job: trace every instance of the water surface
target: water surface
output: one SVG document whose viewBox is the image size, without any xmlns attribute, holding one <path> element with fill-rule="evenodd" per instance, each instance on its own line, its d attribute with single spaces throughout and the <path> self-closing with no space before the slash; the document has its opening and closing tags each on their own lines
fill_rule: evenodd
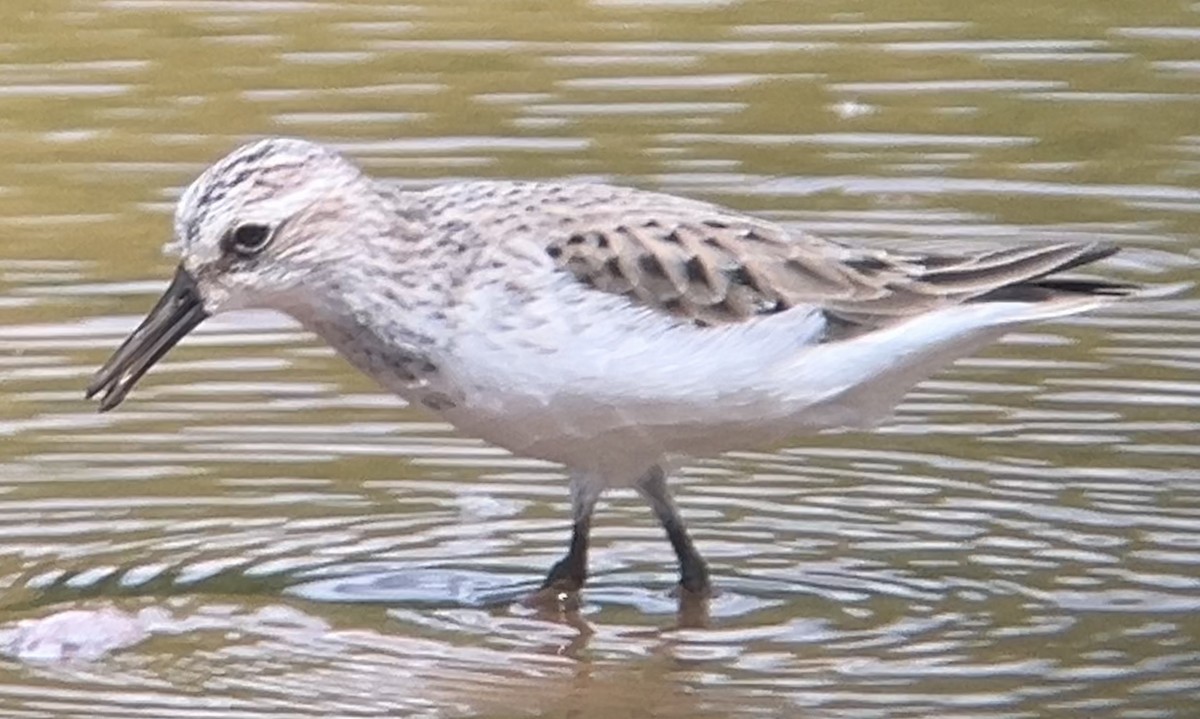
<svg viewBox="0 0 1200 719">
<path fill-rule="evenodd" d="M 579 616 L 540 617 L 505 600 L 536 582 L 567 542 L 567 497 L 561 469 L 491 448 L 384 394 L 284 317 L 258 312 L 208 321 L 115 412 L 101 416 L 80 395 L 91 373 L 148 307 L 172 270 L 161 250 L 178 190 L 214 159 L 249 137 L 287 133 L 329 142 L 405 187 L 476 177 L 601 179 L 714 200 L 836 238 L 906 247 L 999 244 L 1062 238 L 1115 241 L 1128 249 L 1099 269 L 1106 276 L 1162 284 L 1196 279 L 1200 249 L 1200 5 L 1183 3 L 722 2 L 701 0 L 272 2 L 14 0 L 5 5 L 0 57 L 0 610 L 0 714 L 11 716 L 727 716 L 849 717 L 1190 716 L 1200 693 L 1200 301 L 1196 292 L 1027 330 L 918 388 L 881 431 L 800 437 L 784 449 L 697 463 L 675 478 L 680 503 L 721 587 L 707 629 L 676 626 L 673 555 L 638 499 L 615 493 L 598 513 L 591 587 Z"/>
</svg>

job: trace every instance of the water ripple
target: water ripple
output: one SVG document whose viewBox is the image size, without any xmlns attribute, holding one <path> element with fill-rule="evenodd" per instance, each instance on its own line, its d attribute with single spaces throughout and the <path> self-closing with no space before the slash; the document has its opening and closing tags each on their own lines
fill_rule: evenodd
<svg viewBox="0 0 1200 719">
<path fill-rule="evenodd" d="M 249 136 L 291 134 L 322 138 L 407 188 L 463 177 L 606 179 L 721 201 L 834 239 L 909 248 L 993 246 L 1026 241 L 1107 241 L 1128 249 L 1095 269 L 1103 276 L 1176 285 L 1194 281 L 1198 264 L 1195 8 L 1097 10 L 1083 4 L 1001 17 L 982 5 L 930 11 L 910 3 L 837 14 L 810 4 L 608 0 L 558 7 L 506 2 L 339 3 L 307 0 L 83 0 L 59 9 L 19 0 L 2 52 L 0 291 L 0 603 L 0 649 L 18 669 L 0 681 L 0 713 L 33 716 L 662 716 L 1182 716 L 1196 692 L 1200 487 L 1195 469 L 1200 338 L 1196 290 L 1021 332 L 919 387 L 880 431 L 802 437 L 772 451 L 738 453 L 680 469 L 675 480 L 680 504 L 720 586 L 705 627 L 678 614 L 673 554 L 637 497 L 614 492 L 597 515 L 592 586 L 578 611 L 547 617 L 517 604 L 566 546 L 568 505 L 562 468 L 508 455 L 380 393 L 287 318 L 261 311 L 211 319 L 152 373 L 118 412 L 98 416 L 80 394 L 91 372 L 138 322 L 171 271 L 159 251 L 179 189 L 213 158 Z"/>
</svg>

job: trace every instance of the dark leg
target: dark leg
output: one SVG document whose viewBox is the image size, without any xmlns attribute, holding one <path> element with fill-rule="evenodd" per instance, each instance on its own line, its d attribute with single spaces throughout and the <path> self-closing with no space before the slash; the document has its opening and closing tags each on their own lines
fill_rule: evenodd
<svg viewBox="0 0 1200 719">
<path fill-rule="evenodd" d="M 573 532 L 567 555 L 553 566 L 535 597 L 541 595 L 547 598 L 555 598 L 559 594 L 565 592 L 577 592 L 586 583 L 589 536 L 593 511 L 601 493 L 603 486 L 588 475 L 580 473 L 571 475 L 571 492 L 573 523 Z"/>
<path fill-rule="evenodd" d="M 638 480 L 637 489 L 647 500 L 664 529 L 678 559 L 680 571 L 680 584 L 683 589 L 695 595 L 707 595 L 712 593 L 707 565 L 695 548 L 667 488 L 665 475 L 661 467 L 654 467 Z"/>
<path fill-rule="evenodd" d="M 587 571 L 587 559 L 591 519 L 590 515 L 574 522 L 572 536 L 567 555 L 553 565 L 542 585 L 542 589 L 553 588 L 560 591 L 579 591 L 586 581 Z"/>
</svg>

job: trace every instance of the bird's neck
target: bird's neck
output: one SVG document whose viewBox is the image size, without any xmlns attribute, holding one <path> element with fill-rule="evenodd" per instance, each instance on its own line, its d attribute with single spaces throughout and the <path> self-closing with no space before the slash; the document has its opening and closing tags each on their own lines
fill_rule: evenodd
<svg viewBox="0 0 1200 719">
<path fill-rule="evenodd" d="M 322 338 L 359 368 L 395 390 L 398 382 L 446 354 L 454 333 L 449 325 L 455 295 L 474 263 L 461 255 L 479 248 L 460 234 L 468 228 L 447 227 L 445 218 L 424 202 L 421 193 L 396 192 L 381 188 L 369 211 L 372 231 L 340 246 L 354 248 L 340 255 L 337 262 L 324 262 L 311 267 L 299 292 L 289 293 L 286 307 L 279 307 Z"/>
</svg>

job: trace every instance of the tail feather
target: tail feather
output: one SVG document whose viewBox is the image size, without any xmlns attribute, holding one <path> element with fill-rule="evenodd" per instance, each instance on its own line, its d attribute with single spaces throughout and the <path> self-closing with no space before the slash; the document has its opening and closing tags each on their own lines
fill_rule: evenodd
<svg viewBox="0 0 1200 719">
<path fill-rule="evenodd" d="M 891 256 L 887 265 L 886 292 L 873 296 L 833 302 L 824 308 L 832 328 L 829 339 L 843 339 L 891 325 L 921 313 L 956 305 L 995 302 L 1039 303 L 1087 297 L 1114 299 L 1136 293 L 1140 288 L 1131 284 L 1088 278 L 1059 277 L 1058 274 L 1107 258 L 1120 250 L 1115 245 L 1099 242 L 1062 242 L 1043 246 L 1025 246 L 965 255 Z"/>
<path fill-rule="evenodd" d="M 955 265 L 922 272 L 912 278 L 926 291 L 938 293 L 960 293 L 968 295 L 1004 284 L 1034 279 L 1092 262 L 1114 252 L 1117 248 L 1109 246 L 1100 247 L 1082 246 L 1075 243 L 1061 243 L 1042 247 L 1019 247 L 966 257 Z"/>
<path fill-rule="evenodd" d="M 972 300 L 987 302 L 999 301 L 1044 302 L 1067 296 L 1094 296 L 1118 298 L 1135 294 L 1141 287 L 1134 284 L 1084 278 L 1048 278 L 1001 287 Z"/>
</svg>

